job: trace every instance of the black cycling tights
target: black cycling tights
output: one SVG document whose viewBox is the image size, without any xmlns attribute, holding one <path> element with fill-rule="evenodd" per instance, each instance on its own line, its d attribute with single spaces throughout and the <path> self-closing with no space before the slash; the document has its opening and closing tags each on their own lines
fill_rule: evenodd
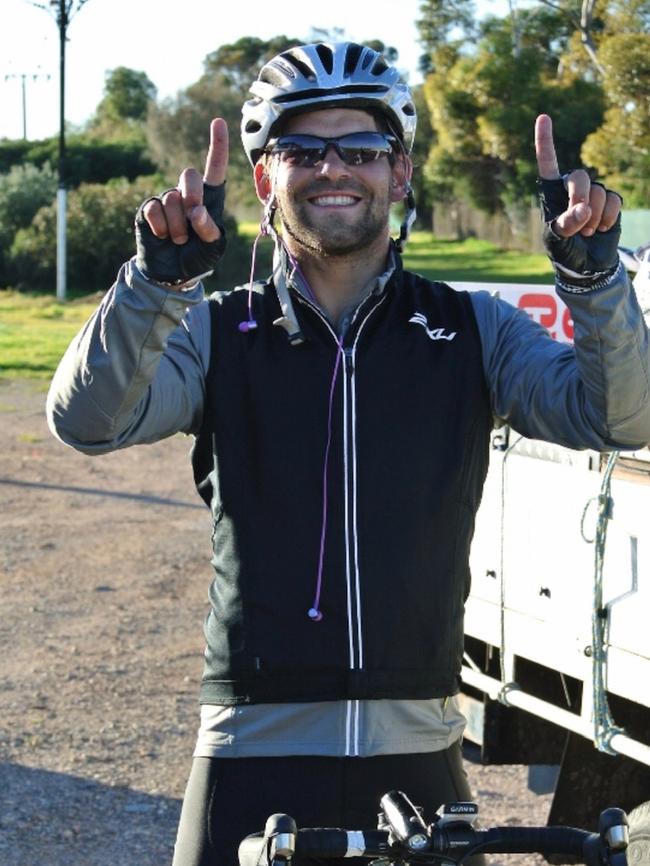
<svg viewBox="0 0 650 866">
<path fill-rule="evenodd" d="M 242 838 L 250 833 L 263 830 L 267 817 L 276 812 L 287 813 L 296 819 L 298 827 L 335 826 L 351 829 L 376 828 L 380 797 L 389 790 L 398 789 L 406 793 L 415 805 L 424 807 L 424 818 L 428 821 L 441 803 L 472 799 L 463 766 L 460 745 L 456 744 L 446 750 L 433 753 L 361 758 L 296 757 L 219 759 L 194 758 L 181 815 L 173 866 L 237 866 L 237 848 Z M 343 861 L 349 866 L 357 862 L 356 858 Z"/>
</svg>

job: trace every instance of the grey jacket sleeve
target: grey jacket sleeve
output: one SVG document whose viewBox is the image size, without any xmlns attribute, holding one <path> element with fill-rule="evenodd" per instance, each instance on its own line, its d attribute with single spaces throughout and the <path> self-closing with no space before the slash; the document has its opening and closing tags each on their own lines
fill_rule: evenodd
<svg viewBox="0 0 650 866">
<path fill-rule="evenodd" d="M 621 268 L 605 287 L 579 294 L 558 289 L 558 294 L 570 309 L 574 325 L 574 346 L 562 344 L 554 340 L 524 312 L 483 292 L 472 293 L 471 297 L 481 336 L 484 366 L 494 414 L 498 422 L 507 423 L 524 436 L 553 442 L 577 449 L 588 448 L 600 451 L 642 447 L 650 441 L 650 349 L 648 330 L 625 270 Z"/>
<path fill-rule="evenodd" d="M 208 306 L 200 284 L 187 293 L 173 292 L 144 279 L 131 260 L 123 266 L 115 283 L 95 313 L 72 342 L 60 363 L 50 386 L 46 406 L 48 423 L 53 433 L 65 443 L 88 454 L 103 453 L 131 445 L 156 441 L 179 432 L 192 433 L 198 430 L 202 418 L 205 376 L 209 360 L 210 339 Z"/>
</svg>

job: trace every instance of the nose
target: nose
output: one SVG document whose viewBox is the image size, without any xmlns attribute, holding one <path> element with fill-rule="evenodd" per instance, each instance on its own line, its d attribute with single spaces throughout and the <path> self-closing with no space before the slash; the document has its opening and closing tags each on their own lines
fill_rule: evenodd
<svg viewBox="0 0 650 866">
<path fill-rule="evenodd" d="M 324 156 L 321 162 L 317 165 L 318 174 L 325 177 L 337 177 L 349 175 L 349 168 L 340 156 L 334 145 L 330 144 L 326 148 Z"/>
</svg>

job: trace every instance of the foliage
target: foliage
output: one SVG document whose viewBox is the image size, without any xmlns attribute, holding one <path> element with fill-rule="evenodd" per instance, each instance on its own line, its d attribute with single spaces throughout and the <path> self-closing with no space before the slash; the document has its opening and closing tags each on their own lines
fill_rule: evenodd
<svg viewBox="0 0 650 866">
<path fill-rule="evenodd" d="M 83 182 L 102 183 L 116 177 L 125 177 L 132 180 L 139 176 L 153 173 L 155 167 L 144 151 L 142 143 L 137 141 L 114 141 L 92 140 L 87 136 L 78 134 L 69 138 L 66 147 L 66 182 L 68 187 L 74 187 Z M 54 137 L 38 141 L 22 141 L 6 140 L 0 141 L 0 174 L 6 173 L 15 165 L 29 163 L 41 168 L 46 162 L 55 167 L 58 162 L 58 138 Z"/>
<path fill-rule="evenodd" d="M 602 45 L 600 55 L 606 73 L 604 85 L 609 105 L 602 126 L 587 138 L 582 153 L 584 160 L 596 169 L 604 182 L 622 193 L 628 206 L 646 207 L 650 201 L 650 150 L 648 144 L 650 140 L 650 34 L 627 33 L 610 36 Z"/>
<path fill-rule="evenodd" d="M 228 170 L 228 191 L 230 200 L 255 202 L 249 163 L 234 133 L 239 130 L 241 110 L 241 98 L 237 92 L 229 88 L 223 74 L 203 75 L 198 82 L 159 105 L 152 107 L 147 124 L 147 136 L 150 150 L 154 160 L 167 179 L 169 185 L 176 184 L 179 172 L 184 166 L 192 166 L 202 171 L 209 142 L 209 125 L 213 117 L 218 116 L 225 118 L 231 134 L 230 158 Z"/>
<path fill-rule="evenodd" d="M 417 22 L 420 43 L 425 52 L 421 60 L 421 68 L 423 72 L 435 71 L 444 55 L 444 49 L 449 45 L 456 51 L 464 41 L 472 41 L 476 33 L 476 7 L 473 0 L 423 0 L 420 6 L 421 17 Z"/>
<path fill-rule="evenodd" d="M 14 237 L 19 229 L 28 227 L 40 207 L 53 203 L 56 193 L 57 179 L 48 162 L 40 169 L 28 163 L 22 166 L 14 166 L 6 175 L 0 175 L 0 286 L 6 281 L 6 256 Z"/>
<path fill-rule="evenodd" d="M 105 289 L 112 283 L 119 267 L 133 252 L 133 216 L 140 202 L 154 191 L 157 185 L 150 179 L 141 179 L 132 183 L 120 178 L 105 184 L 82 184 L 68 195 L 67 222 L 67 276 L 71 286 L 85 287 L 89 290 Z M 9 273 L 11 285 L 22 290 L 45 291 L 54 286 L 56 270 L 56 207 L 53 203 L 40 209 L 29 227 L 18 231 L 10 250 Z"/>
<path fill-rule="evenodd" d="M 415 138 L 411 154 L 413 165 L 413 173 L 412 184 L 418 215 L 418 223 L 423 226 L 429 224 L 428 215 L 430 214 L 433 203 L 431 190 L 424 173 L 424 167 L 428 158 L 428 152 L 434 140 L 434 132 L 432 128 L 422 85 L 412 88 L 412 92 L 418 119 Z"/>
<path fill-rule="evenodd" d="M 162 184 L 161 177 L 147 177 L 131 182 L 124 179 L 117 179 L 105 184 L 82 184 L 68 195 L 67 266 L 68 281 L 71 286 L 94 290 L 106 289 L 112 284 L 121 265 L 134 254 L 133 216 L 143 200 L 160 191 Z M 49 291 L 55 286 L 56 264 L 56 206 L 52 204 L 40 209 L 29 226 L 18 231 L 11 246 L 7 265 L 8 283 L 21 291 Z M 215 288 L 222 288 L 246 281 L 249 273 L 249 250 L 247 240 L 238 237 L 235 221 L 226 217 L 225 224 L 229 249 L 209 283 Z"/>
<path fill-rule="evenodd" d="M 104 95 L 97 108 L 96 114 L 100 118 L 106 118 L 112 120 L 126 120 L 145 121 L 149 105 L 156 99 L 157 88 L 144 72 L 121 66 L 106 72 L 105 79 Z"/>
<path fill-rule="evenodd" d="M 86 129 L 86 134 L 92 138 L 107 141 L 136 142 L 143 151 L 146 147 L 145 124 L 149 108 L 155 104 L 157 89 L 145 73 L 126 67 L 118 67 L 107 72 L 105 78 L 104 95 Z"/>
<path fill-rule="evenodd" d="M 433 126 L 433 142 L 425 168 L 426 180 L 434 200 L 441 202 L 462 198 L 490 214 L 500 210 L 511 216 L 515 226 L 519 210 L 527 207 L 535 188 L 536 166 L 532 131 L 537 114 L 549 113 L 553 116 L 559 163 L 567 169 L 580 164 L 580 149 L 586 137 L 601 125 L 605 108 L 602 87 L 592 74 L 578 74 L 574 65 L 567 69 L 566 57 L 571 47 L 574 25 L 568 3 L 536 4 L 519 10 L 513 5 L 510 17 L 489 17 L 477 25 L 473 17 L 473 5 L 467 0 L 461 3 L 460 27 L 454 28 L 452 18 L 445 18 L 454 4 L 437 0 L 422 5 L 433 12 L 434 33 L 424 30 L 424 43 L 430 49 L 429 72 L 423 87 Z"/>
</svg>

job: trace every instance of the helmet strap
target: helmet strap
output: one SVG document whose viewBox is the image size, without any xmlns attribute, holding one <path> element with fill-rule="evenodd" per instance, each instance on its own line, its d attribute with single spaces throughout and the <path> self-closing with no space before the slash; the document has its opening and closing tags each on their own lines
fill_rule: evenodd
<svg viewBox="0 0 650 866">
<path fill-rule="evenodd" d="M 406 211 L 404 219 L 400 227 L 400 233 L 395 242 L 398 251 L 403 253 L 404 245 L 408 238 L 417 215 L 415 199 L 410 182 L 406 188 L 405 200 L 406 204 Z"/>
</svg>

